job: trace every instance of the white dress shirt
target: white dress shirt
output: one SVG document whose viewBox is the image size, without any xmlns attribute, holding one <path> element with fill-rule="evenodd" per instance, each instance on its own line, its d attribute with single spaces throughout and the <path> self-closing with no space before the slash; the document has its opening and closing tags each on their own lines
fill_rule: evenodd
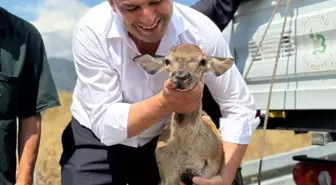
<svg viewBox="0 0 336 185">
<path fill-rule="evenodd" d="M 73 116 L 81 124 L 89 129 L 106 145 L 121 144 L 134 147 L 143 146 L 160 133 L 164 123 L 168 118 L 163 119 L 135 137 L 127 138 L 127 124 L 129 109 L 132 103 L 136 103 L 159 93 L 168 77 L 167 72 L 162 72 L 155 75 L 149 75 L 137 64 L 133 61 L 134 57 L 140 54 L 132 40 L 127 35 L 120 18 L 112 9 L 106 1 L 89 10 L 76 25 L 73 37 L 73 51 L 75 67 L 78 77 L 77 83 L 74 91 L 71 109 Z M 253 98 L 248 90 L 246 85 L 235 65 L 219 78 L 210 73 L 205 74 L 204 81 L 216 101 L 220 106 L 222 117 L 220 121 L 220 130 L 224 141 L 243 144 L 248 144 L 252 133 L 260 122 L 255 117 L 256 111 Z M 171 21 L 157 51 L 156 55 L 166 55 L 170 48 L 180 43 L 190 43 L 198 45 L 208 55 L 223 57 L 231 57 L 228 46 L 218 28 L 204 15 L 189 7 L 174 2 Z"/>
</svg>

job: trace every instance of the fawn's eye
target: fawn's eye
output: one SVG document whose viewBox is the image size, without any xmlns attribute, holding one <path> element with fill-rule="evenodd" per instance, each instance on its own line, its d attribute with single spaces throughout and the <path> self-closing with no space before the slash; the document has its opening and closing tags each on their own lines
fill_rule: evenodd
<svg viewBox="0 0 336 185">
<path fill-rule="evenodd" d="M 203 58 L 200 62 L 201 67 L 202 66 L 205 66 L 207 63 L 208 62 L 204 59 Z"/>
<path fill-rule="evenodd" d="M 167 59 L 165 59 L 164 62 L 165 65 L 169 65 L 170 63 L 171 62 Z"/>
</svg>

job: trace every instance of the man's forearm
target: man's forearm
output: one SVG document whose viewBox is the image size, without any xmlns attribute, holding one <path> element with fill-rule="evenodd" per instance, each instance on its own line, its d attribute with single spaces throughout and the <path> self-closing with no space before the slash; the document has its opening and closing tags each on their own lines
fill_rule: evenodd
<svg viewBox="0 0 336 185">
<path fill-rule="evenodd" d="M 129 113 L 128 121 L 127 134 L 128 138 L 132 137 L 136 135 L 137 135 L 151 126 L 166 116 L 170 115 L 171 114 L 163 104 L 162 101 L 162 95 L 160 92 L 159 94 L 140 102 L 131 105 Z"/>
<path fill-rule="evenodd" d="M 229 178 L 229 180 L 232 182 L 234 180 L 237 169 L 240 167 L 241 163 L 242 160 L 245 154 L 248 145 L 244 145 L 226 142 L 223 142 L 223 146 L 225 154 L 225 158 L 223 162 L 224 163 L 221 172 L 222 177 Z"/>
<path fill-rule="evenodd" d="M 35 167 L 36 161 L 38 154 L 39 145 L 40 141 L 41 127 L 41 116 L 39 113 L 38 115 L 23 119 L 20 119 L 19 124 L 18 152 L 19 156 L 19 163 L 17 180 L 17 184 L 32 184 L 33 180 L 33 172 Z"/>
</svg>

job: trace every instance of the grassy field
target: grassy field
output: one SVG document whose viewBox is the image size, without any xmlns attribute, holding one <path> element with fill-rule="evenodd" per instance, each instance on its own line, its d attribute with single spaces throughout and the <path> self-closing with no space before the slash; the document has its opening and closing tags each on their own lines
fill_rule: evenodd
<svg viewBox="0 0 336 185">
<path fill-rule="evenodd" d="M 60 185 L 60 168 L 58 162 L 62 151 L 61 140 L 61 135 L 71 116 L 69 110 L 72 99 L 71 94 L 66 92 L 60 92 L 60 97 L 62 106 L 48 110 L 43 114 L 42 138 L 39 153 L 37 164 L 38 172 L 38 185 Z M 311 134 L 294 135 L 294 133 L 289 131 L 267 131 L 267 140 L 264 155 L 266 156 L 283 152 L 287 152 L 298 148 L 305 147 L 310 145 Z M 262 131 L 256 131 L 253 136 L 247 152 L 244 158 L 244 161 L 258 159 L 260 151 L 260 140 Z"/>
</svg>

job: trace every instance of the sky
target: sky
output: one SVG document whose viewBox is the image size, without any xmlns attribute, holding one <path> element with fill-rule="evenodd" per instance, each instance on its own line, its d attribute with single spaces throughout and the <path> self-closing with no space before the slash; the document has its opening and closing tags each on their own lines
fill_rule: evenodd
<svg viewBox="0 0 336 185">
<path fill-rule="evenodd" d="M 0 6 L 12 13 L 32 23 L 39 30 L 42 35 L 45 45 L 47 51 L 48 57 L 59 57 L 66 58 L 70 60 L 72 59 L 71 48 L 72 32 L 75 24 L 85 13 L 88 10 L 92 7 L 106 0 L 0 0 Z M 174 0 L 174 2 L 178 2 L 182 4 L 188 5 L 194 4 L 198 0 Z"/>
</svg>

